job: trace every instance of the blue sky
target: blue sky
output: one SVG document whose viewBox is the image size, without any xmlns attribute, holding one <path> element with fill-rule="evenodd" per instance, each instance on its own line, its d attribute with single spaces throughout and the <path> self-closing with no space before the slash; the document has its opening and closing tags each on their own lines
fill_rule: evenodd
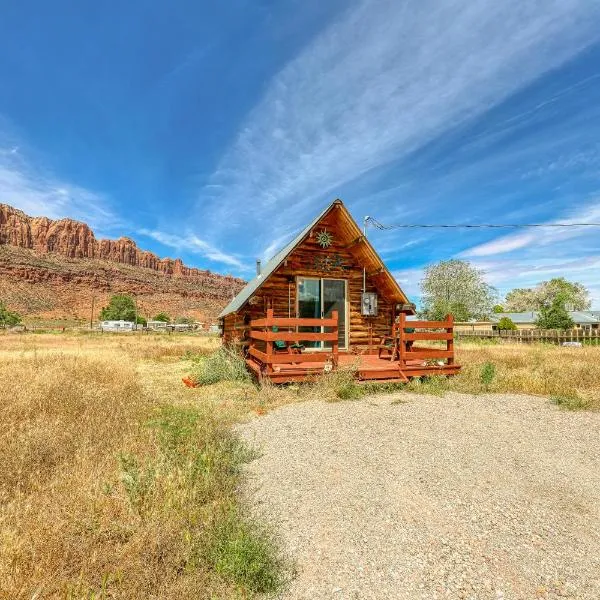
<svg viewBox="0 0 600 600">
<path fill-rule="evenodd" d="M 32 214 L 85 219 L 101 237 L 127 235 L 161 256 L 180 256 L 190 265 L 250 277 L 256 257 L 267 258 L 331 200 L 341 196 L 357 219 L 369 214 L 384 223 L 572 222 L 600 220 L 600 3 L 596 0 L 472 0 L 264 1 L 194 2 L 3 1 L 0 23 L 0 200 Z M 369 231 L 369 236 L 409 294 L 416 297 L 423 266 L 452 257 L 466 258 L 486 271 L 488 280 L 502 292 L 556 276 L 580 280 L 591 289 L 595 307 L 600 307 L 600 229 L 498 230 L 423 230 Z"/>
</svg>

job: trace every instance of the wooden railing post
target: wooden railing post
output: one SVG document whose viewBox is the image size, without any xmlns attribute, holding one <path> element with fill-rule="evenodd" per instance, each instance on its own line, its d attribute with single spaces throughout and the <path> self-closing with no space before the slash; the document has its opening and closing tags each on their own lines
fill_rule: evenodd
<svg viewBox="0 0 600 600">
<path fill-rule="evenodd" d="M 406 349 L 406 345 L 404 337 L 405 336 L 406 318 L 406 314 L 402 311 L 399 315 L 398 328 L 398 352 L 399 368 L 402 369 L 406 366 L 405 361 Z"/>
<path fill-rule="evenodd" d="M 332 329 L 332 333 L 336 333 L 336 338 L 332 341 L 333 363 L 333 367 L 337 369 L 338 363 L 339 349 L 339 345 L 338 330 L 339 326 L 338 315 L 338 311 L 333 310 L 330 318 L 334 319 L 335 323 Z"/>
<path fill-rule="evenodd" d="M 273 343 L 271 340 L 266 340 L 266 349 L 267 365 L 266 365 L 268 373 L 272 372 Z M 265 332 L 272 330 L 274 316 L 274 312 L 272 308 L 268 308 L 267 311 L 267 315 L 264 328 Z"/>
<path fill-rule="evenodd" d="M 447 351 L 452 352 L 452 356 L 447 359 L 447 365 L 454 365 L 454 318 L 452 314 L 448 314 L 447 317 L 448 325 L 447 332 L 453 335 L 451 338 L 447 340 Z"/>
</svg>

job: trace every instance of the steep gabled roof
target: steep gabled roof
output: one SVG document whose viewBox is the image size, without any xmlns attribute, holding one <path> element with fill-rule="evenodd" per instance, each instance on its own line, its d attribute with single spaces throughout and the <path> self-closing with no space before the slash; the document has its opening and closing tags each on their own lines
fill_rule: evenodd
<svg viewBox="0 0 600 600">
<path fill-rule="evenodd" d="M 302 231 L 263 266 L 261 270 L 261 274 L 252 279 L 224 309 L 219 316 L 219 319 L 242 308 L 268 278 L 305 239 L 313 228 L 337 206 L 341 210 L 341 216 L 345 221 L 345 225 L 355 238 L 362 237 L 362 232 L 341 200 L 336 199 L 310 222 Z M 372 265 L 376 265 L 386 280 L 387 286 L 397 302 L 408 304 L 409 300 L 401 289 L 395 278 L 391 274 L 368 240 L 364 239 L 360 246 L 364 247 L 364 258 Z"/>
</svg>

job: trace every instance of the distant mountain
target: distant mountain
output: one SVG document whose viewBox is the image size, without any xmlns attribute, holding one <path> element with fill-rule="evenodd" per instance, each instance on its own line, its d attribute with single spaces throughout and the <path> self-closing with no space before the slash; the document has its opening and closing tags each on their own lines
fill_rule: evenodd
<svg viewBox="0 0 600 600">
<path fill-rule="evenodd" d="M 53 220 L 46 217 L 31 217 L 7 204 L 0 204 L 0 297 L 22 314 L 43 319 L 89 319 L 93 297 L 97 312 L 114 292 L 136 294 L 140 313 L 148 316 L 164 310 L 174 316 L 191 316 L 203 320 L 213 320 L 220 310 L 246 283 L 240 279 L 185 266 L 180 259 L 160 258 L 154 254 L 140 249 L 133 240 L 123 237 L 116 240 L 97 239 L 88 224 L 69 219 Z"/>
</svg>

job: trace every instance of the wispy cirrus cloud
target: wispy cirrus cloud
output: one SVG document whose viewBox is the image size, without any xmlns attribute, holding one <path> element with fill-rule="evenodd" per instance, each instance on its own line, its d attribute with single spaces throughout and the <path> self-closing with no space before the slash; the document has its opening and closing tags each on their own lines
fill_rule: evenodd
<svg viewBox="0 0 600 600">
<path fill-rule="evenodd" d="M 105 195 L 56 177 L 44 169 L 31 164 L 16 145 L 0 148 L 0 202 L 16 207 L 33 216 L 45 216 L 56 219 L 63 218 L 70 218 L 84 221 L 95 229 L 109 229 L 119 226 L 120 222 L 109 206 L 109 202 Z"/>
<path fill-rule="evenodd" d="M 551 244 L 555 245 L 577 237 L 580 250 L 584 249 L 588 242 L 596 242 L 600 237 L 600 227 L 576 227 L 578 223 L 600 224 L 600 201 L 594 201 L 587 206 L 571 212 L 563 218 L 559 217 L 546 223 L 559 223 L 572 226 L 568 227 L 552 227 L 531 229 L 499 237 L 489 242 L 475 246 L 461 253 L 461 257 L 484 257 L 510 253 L 516 250 L 521 250 L 528 247 L 543 248 Z"/>
<path fill-rule="evenodd" d="M 443 133 L 489 109 L 551 69 L 559 67 L 597 39 L 598 3 L 581 0 L 558 0 L 529 2 L 481 0 L 470 2 L 429 0 L 400 4 L 394 0 L 369 0 L 358 4 L 312 42 L 272 80 L 259 104 L 252 110 L 210 180 L 202 192 L 202 204 L 210 206 L 214 231 L 237 224 L 242 237 L 248 230 L 268 231 L 314 211 L 314 203 L 324 196 L 334 195 L 341 186 L 392 160 L 398 160 Z M 240 198 L 249 200 L 240 207 Z"/>
<path fill-rule="evenodd" d="M 192 233 L 188 233 L 181 235 L 177 235 L 156 230 L 143 229 L 139 229 L 137 233 L 155 240 L 164 245 L 179 251 L 183 250 L 197 254 L 216 262 L 232 266 L 243 271 L 249 270 L 248 265 L 235 256 L 224 252 L 213 246 Z"/>
</svg>

